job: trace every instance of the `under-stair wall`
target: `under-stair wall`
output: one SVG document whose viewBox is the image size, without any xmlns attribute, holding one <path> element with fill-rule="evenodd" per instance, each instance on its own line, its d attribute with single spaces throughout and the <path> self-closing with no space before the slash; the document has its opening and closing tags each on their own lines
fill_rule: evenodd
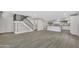
<svg viewBox="0 0 79 59">
<path fill-rule="evenodd" d="M 14 27 L 14 29 L 16 34 L 20 33 L 29 32 L 33 31 L 31 28 L 22 21 L 15 21 L 14 24 L 15 29 Z"/>
</svg>

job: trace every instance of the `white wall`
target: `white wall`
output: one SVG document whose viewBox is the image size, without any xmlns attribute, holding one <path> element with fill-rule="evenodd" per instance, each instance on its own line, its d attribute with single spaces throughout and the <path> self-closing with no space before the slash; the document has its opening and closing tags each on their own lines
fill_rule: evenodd
<svg viewBox="0 0 79 59">
<path fill-rule="evenodd" d="M 1 15 L 0 16 L 0 33 L 7 32 L 13 32 L 13 15 L 11 14 L 9 14 L 5 12 Z"/>
<path fill-rule="evenodd" d="M 77 16 L 73 16 L 72 15 L 71 20 L 70 23 L 71 21 L 70 31 L 71 33 L 79 36 L 79 15 Z"/>
</svg>

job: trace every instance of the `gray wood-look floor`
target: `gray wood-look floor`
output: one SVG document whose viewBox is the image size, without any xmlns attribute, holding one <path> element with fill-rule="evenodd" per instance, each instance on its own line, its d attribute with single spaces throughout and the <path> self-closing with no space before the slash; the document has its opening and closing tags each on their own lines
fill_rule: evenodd
<svg viewBox="0 0 79 59">
<path fill-rule="evenodd" d="M 45 31 L 36 31 L 28 33 L 18 34 L 19 35 L 14 34 L 0 35 L 0 47 L 3 48 L 79 48 L 79 37 L 72 35 L 66 32 L 61 32 L 57 33 L 59 32 Z"/>
</svg>

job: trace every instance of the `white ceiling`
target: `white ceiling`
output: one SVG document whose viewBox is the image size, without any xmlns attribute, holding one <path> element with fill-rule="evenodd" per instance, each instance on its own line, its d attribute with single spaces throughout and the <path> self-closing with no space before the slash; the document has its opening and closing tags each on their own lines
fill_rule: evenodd
<svg viewBox="0 0 79 59">
<path fill-rule="evenodd" d="M 59 19 L 70 15 L 71 14 L 77 12 L 75 11 L 6 11 L 10 13 L 22 14 L 20 15 L 31 16 L 38 17 L 48 19 L 50 20 L 55 19 Z"/>
</svg>

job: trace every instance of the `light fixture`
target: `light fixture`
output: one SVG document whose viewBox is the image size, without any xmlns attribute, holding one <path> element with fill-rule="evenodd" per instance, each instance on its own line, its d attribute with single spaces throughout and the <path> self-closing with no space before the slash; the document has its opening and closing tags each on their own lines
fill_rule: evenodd
<svg viewBox="0 0 79 59">
<path fill-rule="evenodd" d="M 76 12 L 70 15 L 71 16 L 78 16 L 79 14 L 79 12 Z"/>
<path fill-rule="evenodd" d="M 0 17 L 2 17 L 3 11 L 0 11 Z"/>
</svg>

